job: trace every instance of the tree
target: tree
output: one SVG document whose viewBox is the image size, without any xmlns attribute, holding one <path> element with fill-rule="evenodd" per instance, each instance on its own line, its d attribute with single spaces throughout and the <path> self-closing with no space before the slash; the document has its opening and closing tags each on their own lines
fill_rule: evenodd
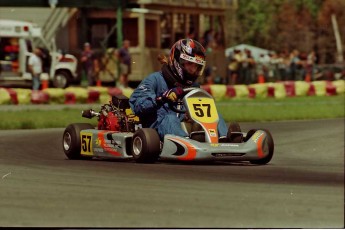
<svg viewBox="0 0 345 230">
<path fill-rule="evenodd" d="M 343 0 L 243 0 L 238 1 L 238 9 L 235 11 L 236 17 L 229 17 L 228 25 L 231 25 L 231 33 L 229 44 L 233 45 L 241 43 L 245 43 L 276 51 L 297 49 L 303 52 L 308 52 L 314 49 L 318 49 L 321 56 L 321 62 L 333 62 L 336 49 L 335 42 L 334 33 L 331 22 L 331 14 L 335 14 L 338 22 L 342 41 L 344 44 L 345 30 L 345 1 Z"/>
<path fill-rule="evenodd" d="M 331 63 L 335 62 L 336 48 L 336 43 L 333 29 L 331 21 L 331 15 L 334 14 L 337 19 L 340 31 L 339 30 L 341 39 L 344 47 L 345 29 L 345 16 L 344 12 L 345 6 L 345 2 L 342 0 L 325 0 L 323 3 L 318 15 L 318 29 L 317 33 L 318 35 L 317 44 L 319 48 L 320 61 L 324 63 Z"/>
<path fill-rule="evenodd" d="M 270 36 L 269 32 L 272 24 L 273 14 L 275 9 L 275 5 L 270 3 L 278 1 L 263 0 L 259 1 L 253 0 L 249 0 L 247 1 L 239 1 L 239 8 L 237 12 L 237 21 L 239 25 L 237 29 L 239 35 L 238 40 L 239 43 L 247 43 L 258 46 L 265 47 L 269 46 Z"/>
</svg>

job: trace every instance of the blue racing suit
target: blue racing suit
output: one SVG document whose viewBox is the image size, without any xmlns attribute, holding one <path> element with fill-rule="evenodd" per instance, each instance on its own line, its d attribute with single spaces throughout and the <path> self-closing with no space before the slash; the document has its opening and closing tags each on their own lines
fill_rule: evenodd
<svg viewBox="0 0 345 230">
<path fill-rule="evenodd" d="M 140 84 L 134 91 L 129 99 L 129 103 L 132 110 L 139 118 L 142 124 L 143 128 L 152 128 L 156 129 L 159 135 L 161 140 L 163 140 L 166 134 L 173 134 L 179 136 L 188 136 L 188 134 L 183 130 L 181 126 L 181 122 L 184 118 L 184 114 L 178 114 L 170 109 L 168 103 L 156 102 L 156 98 L 161 96 L 165 91 L 169 89 L 167 84 L 163 77 L 162 72 L 154 72 L 144 79 Z M 228 129 L 224 120 L 220 115 L 219 120 L 218 128 L 219 136 L 226 136 Z"/>
</svg>

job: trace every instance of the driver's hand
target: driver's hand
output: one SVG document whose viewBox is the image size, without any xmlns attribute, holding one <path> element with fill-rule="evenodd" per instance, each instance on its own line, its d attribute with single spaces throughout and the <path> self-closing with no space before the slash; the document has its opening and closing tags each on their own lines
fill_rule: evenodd
<svg viewBox="0 0 345 230">
<path fill-rule="evenodd" d="M 177 87 L 170 89 L 166 91 L 162 94 L 162 98 L 164 101 L 168 101 L 175 102 L 180 98 L 183 96 L 183 89 L 180 87 Z"/>
</svg>

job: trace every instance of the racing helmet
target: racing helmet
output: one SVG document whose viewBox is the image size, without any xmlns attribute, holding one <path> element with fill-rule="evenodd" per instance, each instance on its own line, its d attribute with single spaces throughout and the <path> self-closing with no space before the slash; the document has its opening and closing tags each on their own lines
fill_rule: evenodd
<svg viewBox="0 0 345 230">
<path fill-rule="evenodd" d="M 170 51 L 169 64 L 170 68 L 175 75 L 182 80 L 182 82 L 188 85 L 192 84 L 196 81 L 199 76 L 202 76 L 206 63 L 205 59 L 206 57 L 205 52 L 205 48 L 198 42 L 192 39 L 186 38 L 188 39 L 182 39 L 177 41 L 172 47 Z"/>
</svg>

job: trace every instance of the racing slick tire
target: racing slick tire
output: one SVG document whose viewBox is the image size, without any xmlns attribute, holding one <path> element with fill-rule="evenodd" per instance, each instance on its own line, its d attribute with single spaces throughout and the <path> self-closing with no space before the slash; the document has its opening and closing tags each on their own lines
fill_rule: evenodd
<svg viewBox="0 0 345 230">
<path fill-rule="evenodd" d="M 251 160 L 250 163 L 259 165 L 263 165 L 269 163 L 271 160 L 273 156 L 274 150 L 274 142 L 271 134 L 268 130 L 264 129 L 261 129 L 266 133 L 267 137 L 266 142 L 268 149 L 269 153 L 266 157 L 256 160 Z M 250 139 L 253 134 L 257 131 L 257 129 L 253 129 L 248 132 L 246 137 L 246 141 Z"/>
<path fill-rule="evenodd" d="M 230 143 L 241 143 L 243 140 L 243 136 L 240 126 L 238 122 L 230 122 L 227 135 L 227 138 Z"/>
<path fill-rule="evenodd" d="M 73 123 L 75 124 L 70 124 L 65 130 L 63 134 L 63 138 L 62 143 L 64 152 L 68 159 L 89 159 L 93 157 L 87 156 L 85 156 L 81 155 L 81 146 L 80 131 L 87 129 L 95 129 L 93 128 L 95 127 L 88 123 Z"/>
<path fill-rule="evenodd" d="M 134 160 L 139 163 L 153 163 L 158 160 L 158 158 L 160 154 L 160 139 L 158 134 L 156 130 L 155 129 L 147 128 L 143 128 L 136 131 L 133 136 L 132 147 L 132 152 Z"/>
</svg>

